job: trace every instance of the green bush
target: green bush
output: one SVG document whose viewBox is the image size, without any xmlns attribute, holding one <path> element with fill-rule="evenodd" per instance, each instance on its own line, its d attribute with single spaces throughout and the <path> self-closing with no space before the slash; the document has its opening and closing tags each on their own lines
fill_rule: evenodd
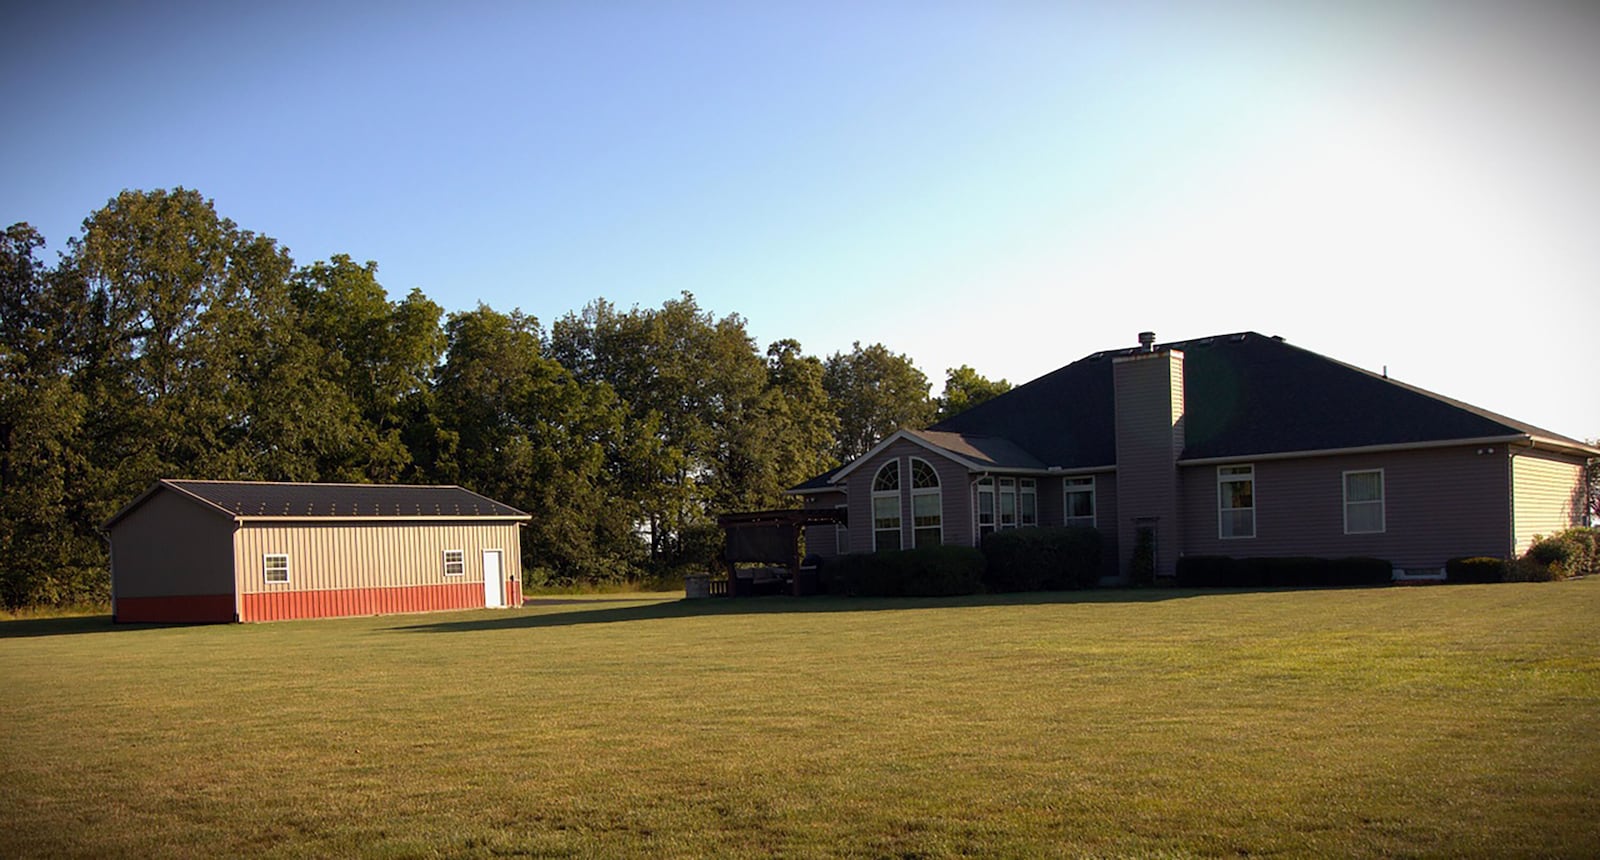
<svg viewBox="0 0 1600 860">
<path fill-rule="evenodd" d="M 1129 576 L 1132 585 L 1136 587 L 1146 587 L 1154 584 L 1156 573 L 1155 542 L 1155 531 L 1153 527 L 1143 526 L 1137 528 L 1135 545 L 1129 561 Z"/>
<path fill-rule="evenodd" d="M 1524 557 L 1508 564 L 1506 575 L 1506 582 L 1548 582 L 1563 579 L 1564 575 L 1557 565 L 1540 563 L 1526 554 Z"/>
<path fill-rule="evenodd" d="M 1497 583 L 1506 581 L 1509 573 L 1510 563 L 1503 559 L 1488 557 L 1468 557 L 1451 559 L 1446 562 L 1446 581 L 1452 583 Z"/>
<path fill-rule="evenodd" d="M 949 596 L 979 593 L 982 589 L 985 561 L 983 554 L 975 548 L 949 545 L 843 556 L 824 565 L 823 576 L 828 593 L 843 593 L 864 596 Z"/>
<path fill-rule="evenodd" d="M 1103 539 L 1097 529 L 1083 527 L 1043 527 L 1004 530 L 987 534 L 982 541 L 982 553 L 987 563 L 983 580 L 987 591 L 1010 592 L 1091 588 L 1099 583 Z"/>
<path fill-rule="evenodd" d="M 1559 580 L 1574 576 L 1582 576 L 1600 572 L 1600 529 L 1577 527 L 1546 537 L 1537 534 L 1522 560 L 1543 570 L 1541 578 L 1533 581 Z M 1547 573 L 1549 578 L 1542 578 Z"/>
<path fill-rule="evenodd" d="M 1392 565 L 1386 560 L 1360 557 L 1329 559 L 1306 557 L 1264 557 L 1237 559 L 1215 556 L 1183 556 L 1177 562 L 1177 585 L 1187 588 L 1208 588 L 1319 587 L 1387 584 L 1392 581 Z"/>
</svg>

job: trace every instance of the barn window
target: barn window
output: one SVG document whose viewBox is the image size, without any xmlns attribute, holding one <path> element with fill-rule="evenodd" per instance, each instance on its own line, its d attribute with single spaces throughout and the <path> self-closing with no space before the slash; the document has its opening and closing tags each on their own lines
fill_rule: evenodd
<svg viewBox="0 0 1600 860">
<path fill-rule="evenodd" d="M 465 576 L 464 550 L 443 550 L 444 576 Z"/>
<path fill-rule="evenodd" d="M 265 554 L 264 559 L 264 582 L 269 583 L 288 583 L 290 579 L 288 554 Z"/>
</svg>

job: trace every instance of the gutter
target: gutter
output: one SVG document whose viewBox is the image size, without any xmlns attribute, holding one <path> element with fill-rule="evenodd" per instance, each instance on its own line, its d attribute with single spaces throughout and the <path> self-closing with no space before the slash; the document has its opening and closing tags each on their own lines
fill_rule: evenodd
<svg viewBox="0 0 1600 860">
<path fill-rule="evenodd" d="M 1264 461 L 1338 455 L 1353 455 L 1491 444 L 1531 443 L 1534 438 L 1526 434 L 1406 443 L 1400 443 L 1365 446 L 1251 454 L 1247 453 L 1213 457 L 1178 459 L 1175 464 L 1183 466 L 1223 464 L 1245 460 Z M 1559 445 L 1552 440 L 1545 440 L 1548 444 Z"/>
</svg>

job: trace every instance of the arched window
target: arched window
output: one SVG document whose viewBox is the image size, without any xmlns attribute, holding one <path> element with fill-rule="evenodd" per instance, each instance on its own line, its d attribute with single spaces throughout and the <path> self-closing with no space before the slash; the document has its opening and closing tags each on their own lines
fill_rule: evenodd
<svg viewBox="0 0 1600 860">
<path fill-rule="evenodd" d="M 898 460 L 891 460 L 880 468 L 873 479 L 872 494 L 873 537 L 875 550 L 896 550 L 901 548 L 900 470 Z"/>
<path fill-rule="evenodd" d="M 942 496 L 938 474 L 930 464 L 920 459 L 913 458 L 911 462 L 912 484 L 911 495 L 914 536 L 914 547 L 939 545 L 942 541 Z"/>
</svg>

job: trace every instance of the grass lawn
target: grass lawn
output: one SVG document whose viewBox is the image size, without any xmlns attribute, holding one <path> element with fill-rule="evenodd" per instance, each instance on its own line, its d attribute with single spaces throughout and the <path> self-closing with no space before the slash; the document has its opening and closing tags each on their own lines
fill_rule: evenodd
<svg viewBox="0 0 1600 860">
<path fill-rule="evenodd" d="M 232 626 L 112 628 L 104 617 L 0 623 L 0 855 L 547 856 L 947 856 L 1476 855 L 1595 856 L 1600 846 L 1600 578 L 1565 583 L 1238 593 L 1120 591 L 929 600 L 785 599 L 682 601 L 675 595 L 603 596 L 523 609 Z"/>
</svg>

